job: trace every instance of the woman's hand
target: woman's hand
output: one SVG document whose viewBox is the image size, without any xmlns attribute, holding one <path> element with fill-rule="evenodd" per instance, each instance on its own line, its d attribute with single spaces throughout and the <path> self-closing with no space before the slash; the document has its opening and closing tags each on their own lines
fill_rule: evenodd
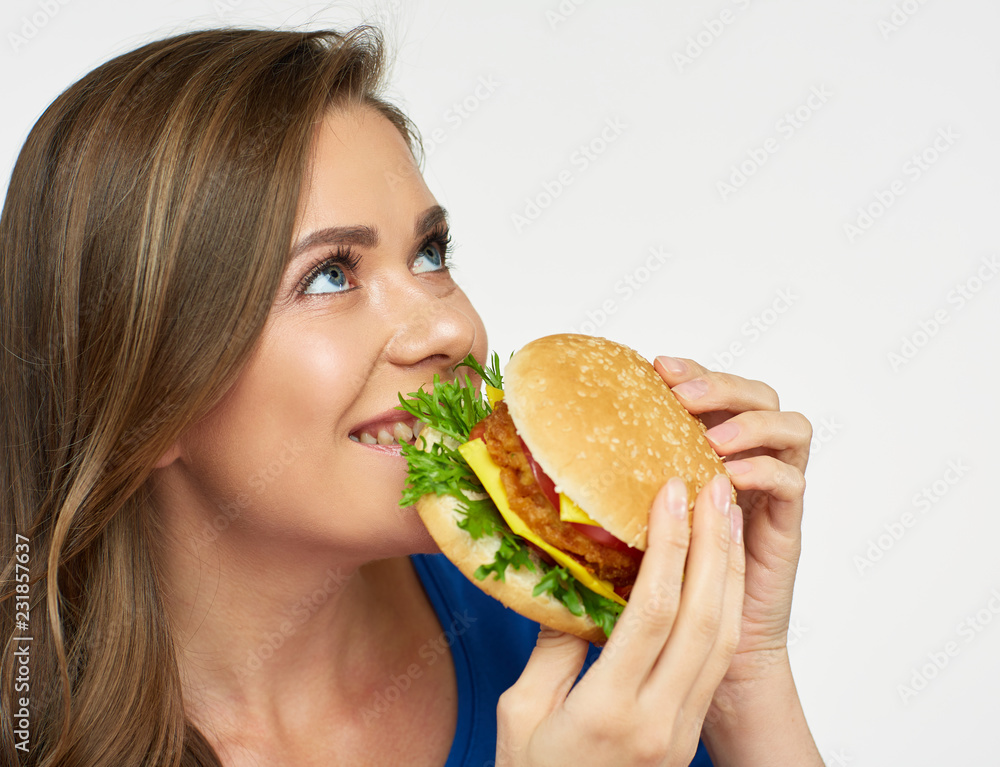
<svg viewBox="0 0 1000 767">
<path fill-rule="evenodd" d="M 777 393 L 768 385 L 729 374 L 712 372 L 693 361 L 661 357 L 653 365 L 688 410 L 701 418 L 709 428 L 708 437 L 719 455 L 725 458 L 745 518 L 746 588 L 741 636 L 734 661 L 734 669 L 767 662 L 786 647 L 794 580 L 801 547 L 801 523 L 805 482 L 804 476 L 812 433 L 810 422 L 800 413 L 780 411 Z"/>
<path fill-rule="evenodd" d="M 798 412 L 780 412 L 777 394 L 766 384 L 723 373 L 712 372 L 691 360 L 659 357 L 653 365 L 689 411 L 704 420 L 712 446 L 726 461 L 745 520 L 746 587 L 739 644 L 727 673 L 717 689 L 703 729 L 710 753 L 717 764 L 773 764 L 822 765 L 801 708 L 788 661 L 787 642 L 793 587 L 801 546 L 801 525 L 806 468 L 812 433 L 810 422 Z"/>
<path fill-rule="evenodd" d="M 671 479 L 656 497 L 650 515 L 647 550 L 629 602 L 600 657 L 574 688 L 589 644 L 571 635 L 543 630 L 531 658 L 517 683 L 502 695 L 498 707 L 497 767 L 532 765 L 688 765 L 696 749 L 702 724 L 716 688 L 726 671 L 738 642 L 744 591 L 743 515 L 738 507 L 730 505 L 731 484 L 720 475 L 698 494 L 689 532 L 685 483 Z"/>
</svg>

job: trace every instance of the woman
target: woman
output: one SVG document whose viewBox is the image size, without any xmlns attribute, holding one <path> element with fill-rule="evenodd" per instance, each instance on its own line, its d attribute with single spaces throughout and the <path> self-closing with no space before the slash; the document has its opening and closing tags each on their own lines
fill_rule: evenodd
<svg viewBox="0 0 1000 767">
<path fill-rule="evenodd" d="M 413 510 L 396 508 L 406 473 L 396 447 L 364 444 L 362 435 L 397 429 L 396 396 L 444 376 L 469 352 L 483 360 L 488 347 L 483 323 L 449 274 L 447 218 L 424 184 L 413 153 L 418 142 L 406 117 L 378 97 L 382 55 L 377 32 L 363 28 L 347 34 L 230 30 L 198 32 L 154 43 L 100 66 L 60 96 L 36 124 L 14 169 L 2 217 L 3 544 L 4 762 L 36 765 L 487 764 L 689 764 L 701 735 L 717 764 L 821 764 L 798 704 L 785 647 L 810 429 L 801 415 L 778 412 L 776 395 L 764 384 L 708 372 L 692 361 L 659 359 L 656 368 L 692 411 L 716 426 L 710 434 L 729 465 L 748 523 L 728 499 L 729 481 L 720 478 L 698 496 L 690 535 L 681 483 L 667 483 L 651 513 L 650 548 L 621 626 L 594 665 L 582 640 L 542 631 L 532 653 L 535 628 L 461 583 L 441 557 L 407 556 L 435 550 Z"/>
</svg>

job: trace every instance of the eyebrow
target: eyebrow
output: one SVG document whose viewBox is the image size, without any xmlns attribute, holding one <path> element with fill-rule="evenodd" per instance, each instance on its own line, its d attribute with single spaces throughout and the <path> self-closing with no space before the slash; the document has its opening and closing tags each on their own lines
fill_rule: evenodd
<svg viewBox="0 0 1000 767">
<path fill-rule="evenodd" d="M 371 249 L 378 247 L 380 238 L 378 228 L 370 225 L 361 225 L 357 226 L 335 227 L 324 228 L 311 233 L 297 243 L 293 249 L 290 260 L 293 261 L 306 252 L 318 246 L 354 245 Z M 429 208 L 418 217 L 414 229 L 414 237 L 418 238 L 440 224 L 447 223 L 448 212 L 442 207 L 437 205 Z"/>
</svg>

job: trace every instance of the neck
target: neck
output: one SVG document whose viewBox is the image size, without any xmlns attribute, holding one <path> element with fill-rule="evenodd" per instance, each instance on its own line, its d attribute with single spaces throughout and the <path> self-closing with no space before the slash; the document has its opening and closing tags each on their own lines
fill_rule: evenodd
<svg viewBox="0 0 1000 767">
<path fill-rule="evenodd" d="M 301 547 L 242 542 L 238 534 L 226 533 L 213 542 L 190 545 L 191 537 L 167 536 L 177 544 L 165 547 L 161 571 L 168 612 L 173 627 L 186 705 L 194 719 L 240 716 L 294 715 L 298 708 L 329 711 L 351 706 L 385 684 L 386 672 L 413 662 L 413 648 L 440 630 L 408 558 L 395 558 L 364 564 L 339 557 L 326 550 L 304 551 Z"/>
</svg>

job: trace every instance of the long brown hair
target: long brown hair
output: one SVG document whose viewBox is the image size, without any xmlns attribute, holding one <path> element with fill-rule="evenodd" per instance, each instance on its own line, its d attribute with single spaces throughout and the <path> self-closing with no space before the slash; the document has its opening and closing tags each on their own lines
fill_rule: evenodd
<svg viewBox="0 0 1000 767">
<path fill-rule="evenodd" d="M 407 117 L 380 98 L 384 56 L 379 30 L 364 26 L 346 33 L 226 29 L 195 32 L 152 43 L 102 65 L 60 95 L 34 126 L 14 168 L 0 222 L 0 564 L 0 638 L 3 642 L 0 738 L 0 762 L 44 766 L 219 765 L 204 737 L 185 719 L 177 664 L 157 585 L 155 531 L 144 488 L 156 462 L 187 426 L 218 401 L 245 362 L 265 322 L 288 255 L 314 125 L 328 108 L 357 103 L 376 109 L 396 126 L 416 153 L 420 142 Z M 18 748 L 20 724 L 28 724 L 28 752 Z"/>
</svg>

